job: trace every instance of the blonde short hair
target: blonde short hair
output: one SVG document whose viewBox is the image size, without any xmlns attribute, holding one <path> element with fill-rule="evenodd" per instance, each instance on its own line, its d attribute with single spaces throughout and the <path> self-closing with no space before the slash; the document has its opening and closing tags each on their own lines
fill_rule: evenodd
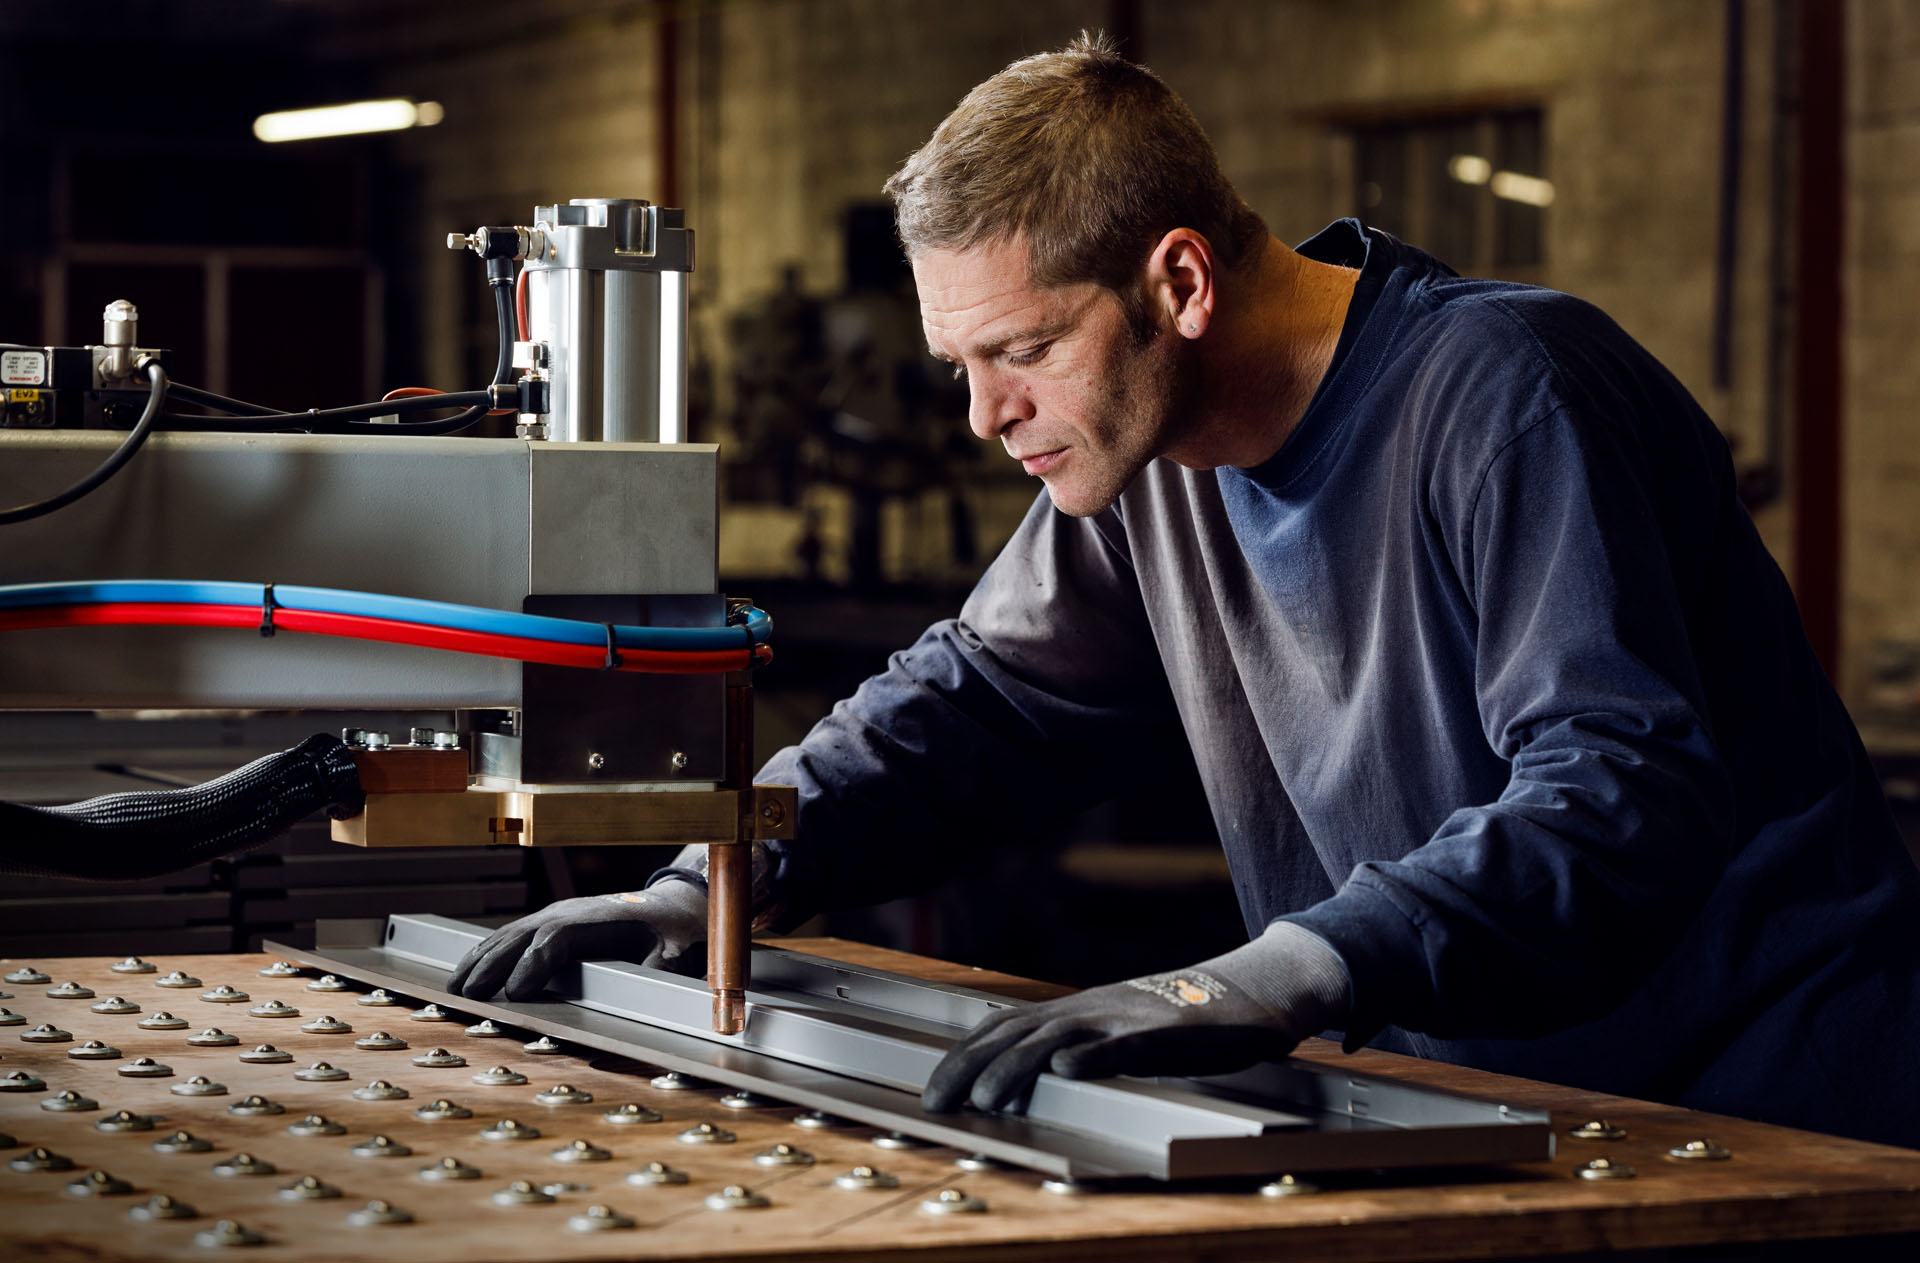
<svg viewBox="0 0 1920 1263">
<path fill-rule="evenodd" d="M 1213 146 L 1184 102 L 1153 73 L 1122 58 L 1105 36 L 1084 33 L 1063 50 L 1019 60 L 974 88 L 884 187 L 895 203 L 900 238 L 910 256 L 929 249 L 959 250 L 1024 235 L 1030 249 L 1030 283 L 1044 288 L 1089 280 L 1123 293 L 1133 287 L 1155 243 L 1178 226 L 1204 235 L 1227 268 L 1258 254 L 1267 227 L 1221 173 Z"/>
</svg>

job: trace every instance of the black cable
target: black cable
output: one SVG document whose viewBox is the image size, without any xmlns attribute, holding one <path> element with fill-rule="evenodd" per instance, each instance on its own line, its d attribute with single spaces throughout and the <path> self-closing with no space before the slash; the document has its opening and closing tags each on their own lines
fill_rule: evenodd
<svg viewBox="0 0 1920 1263">
<path fill-rule="evenodd" d="M 493 384 L 505 384 L 510 380 L 512 371 L 512 347 L 515 340 L 516 325 L 513 302 L 513 282 L 509 263 L 504 278 L 490 273 L 489 282 L 495 297 L 499 350 Z M 487 414 L 493 407 L 490 398 L 454 417 L 439 421 L 380 427 L 417 435 L 445 435 L 467 429 Z M 360 423 L 326 431 L 338 433 L 363 432 L 373 427 Z M 455 396 L 422 397 L 423 401 L 445 404 Z"/>
<path fill-rule="evenodd" d="M 316 733 L 292 749 L 257 760 L 218 779 L 188 788 L 112 794 L 65 806 L 37 807 L 0 801 L 0 877 L 59 877 L 95 880 L 129 880 L 172 872 L 259 845 L 320 808 L 339 819 L 355 813 L 364 805 L 364 794 L 351 752 L 334 736 Z"/>
<path fill-rule="evenodd" d="M 338 424 L 356 418 L 440 410 L 477 404 L 484 411 L 491 407 L 491 398 L 485 390 L 450 394 L 421 396 L 329 409 L 317 409 L 306 412 L 234 417 L 173 413 L 164 414 L 162 418 L 170 429 L 234 431 L 275 430 L 299 430 L 311 433 L 349 433 Z M 434 423 L 404 423 L 383 427 L 418 433 L 420 426 Z M 352 432 L 373 427 L 362 421 Z"/>
<path fill-rule="evenodd" d="M 195 387 L 174 383 L 170 387 L 172 393 L 185 401 L 224 412 L 245 416 L 258 416 L 281 415 L 281 410 L 234 399 Z"/>
<path fill-rule="evenodd" d="M 158 362 L 149 360 L 145 367 L 151 382 L 149 400 L 137 423 L 115 451 L 89 474 L 63 491 L 44 500 L 0 511 L 0 525 L 12 524 L 40 517 L 60 509 L 95 490 L 122 468 L 143 445 L 153 430 L 169 386 L 169 380 L 165 370 Z"/>
<path fill-rule="evenodd" d="M 254 409 L 247 416 L 237 417 L 168 413 L 160 417 L 168 429 L 228 432 L 290 431 L 339 434 L 375 432 L 395 432 L 417 435 L 447 435 L 468 428 L 494 408 L 492 398 L 485 390 L 416 397 L 302 412 L 280 412 L 191 388 L 180 388 L 187 400 L 211 407 Z M 506 384 L 511 378 L 515 324 L 511 273 L 503 279 L 490 276 L 489 285 L 494 290 L 499 347 L 493 384 Z M 373 424 L 374 417 L 444 409 L 457 406 L 465 409 L 453 417 L 432 421 Z"/>
</svg>

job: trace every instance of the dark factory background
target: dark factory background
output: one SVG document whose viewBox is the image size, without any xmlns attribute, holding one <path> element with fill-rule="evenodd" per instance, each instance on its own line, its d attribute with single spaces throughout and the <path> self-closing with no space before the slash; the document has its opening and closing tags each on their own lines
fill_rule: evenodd
<svg viewBox="0 0 1920 1263">
<path fill-rule="evenodd" d="M 776 615 L 778 661 L 761 675 L 760 753 L 789 742 L 932 620 L 952 614 L 1039 489 L 997 450 L 966 432 L 964 392 L 927 358 L 881 183 L 971 85 L 1010 60 L 1104 28 L 1189 99 L 1237 184 L 1283 240 L 1353 213 L 1432 250 L 1464 271 L 1553 285 L 1598 302 L 1674 370 L 1724 427 L 1760 530 L 1795 583 L 1812 634 L 1906 810 L 1920 793 L 1908 756 L 1920 750 L 1920 360 L 1909 348 L 1920 301 L 1920 6 L 1903 0 L 983 0 L 955 6 L 903 0 L 12 0 L 0 5 L 0 341 L 72 345 L 96 342 L 106 301 L 135 300 L 145 343 L 172 348 L 177 380 L 289 408 L 351 403 L 403 384 L 470 390 L 491 371 L 493 318 L 472 258 L 445 249 L 447 233 L 528 219 L 539 202 L 625 195 L 683 208 L 699 242 L 691 286 L 691 437 L 723 445 L 722 584 Z M 1163 779 L 1065 823 L 1047 802 L 955 861 L 955 884 L 933 897 L 816 923 L 826 931 L 1076 983 L 1126 976 L 1238 942 L 1240 921 L 1189 767 L 1167 767 Z M 0 896 L 0 952 L 113 952 L 130 926 L 146 951 L 227 950 L 328 917 L 426 909 L 494 921 L 559 895 L 632 887 L 663 858 L 659 852 L 368 854 L 331 846 L 318 822 L 251 856 L 108 892 L 22 881 Z M 192 782 L 312 729 L 309 716 L 5 716 L 0 797 L 66 801 L 133 778 Z M 276 144 L 254 138 L 260 113 L 384 96 L 433 103 L 409 131 Z M 1108 931 L 1151 920 L 1164 961 Z"/>
</svg>

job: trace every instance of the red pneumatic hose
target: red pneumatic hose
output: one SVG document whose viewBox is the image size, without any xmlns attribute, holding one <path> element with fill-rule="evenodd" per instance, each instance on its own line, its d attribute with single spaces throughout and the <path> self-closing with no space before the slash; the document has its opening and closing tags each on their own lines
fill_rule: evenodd
<svg viewBox="0 0 1920 1263">
<path fill-rule="evenodd" d="M 605 669 L 607 652 L 602 648 L 350 614 L 290 609 L 276 606 L 271 612 L 274 629 L 407 645 L 506 659 L 588 669 Z M 93 626 L 192 626 L 258 629 L 264 613 L 260 606 L 150 602 L 119 602 L 29 607 L 0 610 L 0 631 Z M 619 649 L 616 670 L 655 674 L 712 674 L 748 668 L 771 661 L 771 646 L 761 644 L 752 650 L 682 651 Z"/>
</svg>

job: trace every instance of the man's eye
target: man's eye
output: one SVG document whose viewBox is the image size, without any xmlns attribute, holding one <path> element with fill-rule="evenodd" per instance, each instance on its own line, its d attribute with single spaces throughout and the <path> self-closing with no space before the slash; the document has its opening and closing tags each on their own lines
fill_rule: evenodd
<svg viewBox="0 0 1920 1263">
<path fill-rule="evenodd" d="M 1026 366 L 1038 362 L 1044 355 L 1049 348 L 1051 344 L 1042 344 L 1025 351 L 1007 353 L 1007 362 L 1014 366 Z"/>
</svg>

